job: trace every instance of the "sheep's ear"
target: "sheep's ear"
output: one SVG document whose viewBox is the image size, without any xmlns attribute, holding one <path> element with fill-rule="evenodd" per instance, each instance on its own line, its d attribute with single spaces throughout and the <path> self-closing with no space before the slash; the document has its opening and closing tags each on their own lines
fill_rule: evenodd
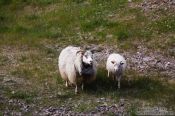
<svg viewBox="0 0 175 116">
<path fill-rule="evenodd" d="M 81 50 L 77 51 L 76 55 L 80 53 L 83 55 L 84 55 L 85 51 L 84 50 Z"/>
<path fill-rule="evenodd" d="M 116 62 L 112 61 L 110 62 L 113 64 Z"/>
<path fill-rule="evenodd" d="M 93 55 L 95 52 L 95 50 L 90 50 Z"/>
<path fill-rule="evenodd" d="M 88 49 L 86 45 L 85 46 L 81 46 L 80 49 L 80 50 L 85 51 Z"/>
</svg>

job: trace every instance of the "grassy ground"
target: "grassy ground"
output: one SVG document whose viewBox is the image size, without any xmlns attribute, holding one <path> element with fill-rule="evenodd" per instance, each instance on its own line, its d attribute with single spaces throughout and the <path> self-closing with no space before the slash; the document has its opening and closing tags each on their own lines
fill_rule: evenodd
<svg viewBox="0 0 175 116">
<path fill-rule="evenodd" d="M 129 7 L 127 0 L 110 0 L 108 1 L 92 0 L 19 0 L 0 0 L 0 70 L 0 91 L 3 98 L 8 100 L 13 99 L 18 99 L 30 104 L 35 104 L 35 106 L 32 110 L 42 107 L 68 105 L 73 106 L 73 110 L 79 112 L 88 111 L 103 103 L 97 101 L 101 98 L 105 98 L 109 99 L 108 105 L 118 103 L 121 98 L 127 99 L 130 106 L 126 109 L 131 113 L 136 107 L 153 106 L 160 106 L 175 110 L 175 83 L 170 83 L 164 79 L 162 80 L 163 75 L 153 75 L 153 78 L 142 76 L 133 71 L 128 71 L 121 85 L 121 90 L 116 90 L 116 83 L 106 78 L 106 72 L 103 68 L 98 70 L 97 80 L 94 84 L 85 87 L 85 91 L 78 95 L 74 95 L 73 88 L 65 88 L 64 83 L 59 76 L 57 64 L 57 58 L 62 47 L 69 45 L 84 45 L 93 44 L 113 46 L 123 50 L 130 51 L 135 50 L 137 45 L 143 44 L 151 50 L 163 51 L 161 53 L 171 57 L 173 57 L 175 53 L 169 50 L 173 48 L 175 41 L 175 17 L 172 11 L 159 11 L 160 18 L 153 20 L 152 17 L 156 11 L 145 14 L 140 7 Z M 12 107 L 5 102 L 0 103 L 0 112 L 2 112 L 8 108 L 13 111 L 20 111 L 19 107 L 14 105 Z M 141 0 L 133 0 L 133 4 L 137 4 L 143 1 Z M 11 82 L 7 81 L 9 77 L 13 81 Z M 87 100 L 89 102 L 83 102 Z"/>
</svg>

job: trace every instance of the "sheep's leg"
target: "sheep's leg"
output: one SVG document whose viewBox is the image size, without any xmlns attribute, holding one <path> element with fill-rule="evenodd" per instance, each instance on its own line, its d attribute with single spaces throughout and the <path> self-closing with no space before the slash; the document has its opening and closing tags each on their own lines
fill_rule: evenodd
<svg viewBox="0 0 175 116">
<path fill-rule="evenodd" d="M 81 88 L 83 92 L 84 89 L 84 83 L 82 83 Z"/>
<path fill-rule="evenodd" d="M 109 73 L 110 73 L 108 69 L 108 76 L 108 78 L 110 74 Z"/>
<path fill-rule="evenodd" d="M 78 85 L 76 84 L 75 90 L 75 94 L 79 93 L 78 92 Z"/>
<path fill-rule="evenodd" d="M 66 87 L 68 87 L 68 81 L 66 81 Z"/>
<path fill-rule="evenodd" d="M 112 77 L 113 81 L 117 80 L 115 78 L 115 75 L 113 75 L 113 79 Z"/>
</svg>

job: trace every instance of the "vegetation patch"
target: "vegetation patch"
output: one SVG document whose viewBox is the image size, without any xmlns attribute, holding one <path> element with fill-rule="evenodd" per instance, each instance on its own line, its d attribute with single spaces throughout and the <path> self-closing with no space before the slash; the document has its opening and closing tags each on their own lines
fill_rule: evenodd
<svg viewBox="0 0 175 116">
<path fill-rule="evenodd" d="M 172 16 L 171 18 L 170 16 L 159 20 L 154 23 L 153 22 L 153 26 L 157 31 L 158 29 L 159 34 L 160 33 L 175 32 L 175 17 Z"/>
</svg>

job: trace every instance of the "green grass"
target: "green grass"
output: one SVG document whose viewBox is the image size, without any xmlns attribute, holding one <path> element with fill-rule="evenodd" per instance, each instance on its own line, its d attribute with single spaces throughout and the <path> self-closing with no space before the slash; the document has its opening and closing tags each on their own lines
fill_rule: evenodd
<svg viewBox="0 0 175 116">
<path fill-rule="evenodd" d="M 168 16 L 170 17 L 166 17 L 158 21 L 155 21 L 155 23 L 153 25 L 154 28 L 160 33 L 175 32 L 175 17 L 173 16 Z"/>
<path fill-rule="evenodd" d="M 3 116 L 3 114 L 4 113 L 0 112 L 0 116 Z"/>
<path fill-rule="evenodd" d="M 62 7 L 57 8 L 57 7 L 51 12 L 46 13 L 42 10 L 37 12 L 42 12 L 38 15 L 34 14 L 31 7 L 28 15 L 22 13 L 18 10 L 23 10 L 25 6 L 25 2 L 29 2 L 27 1 L 20 2 L 23 4 L 19 4 L 17 5 L 21 6 L 14 9 L 13 13 L 17 13 L 19 12 L 19 15 L 14 16 L 11 14 L 9 8 L 7 11 L 3 10 L 1 18 L 3 22 L 2 23 L 2 32 L 8 33 L 7 35 L 3 34 L 7 40 L 7 38 L 11 39 L 11 37 L 16 38 L 12 41 L 21 41 L 23 44 L 23 39 L 25 43 L 30 43 L 31 40 L 34 44 L 36 42 L 32 39 L 35 39 L 38 43 L 37 39 L 42 38 L 54 39 L 55 40 L 69 36 L 69 37 L 73 36 L 77 36 L 78 31 L 79 32 L 87 32 L 92 31 L 96 28 L 101 27 L 101 26 L 108 27 L 113 25 L 113 23 L 108 23 L 108 21 L 104 19 L 105 16 L 109 11 L 120 8 L 127 1 L 118 1 L 102 2 L 102 4 L 98 1 L 93 1 L 89 3 L 93 5 L 92 6 L 88 5 L 84 5 L 80 3 L 75 1 L 76 2 L 67 1 L 64 3 L 58 1 L 55 3 Z M 16 6 L 12 6 L 17 3 L 13 1 L 10 1 L 8 5 L 10 8 L 10 6 L 14 7 Z M 7 21 L 4 19 L 10 19 L 7 17 L 11 17 L 11 21 Z M 75 27 L 78 27 L 82 30 L 75 30 Z M 103 9 L 107 9 L 105 13 L 103 13 Z M 47 4 L 46 6 L 38 6 L 41 7 L 47 8 Z M 38 5 L 42 5 L 41 4 L 38 0 Z M 31 1 L 34 3 L 37 1 Z M 8 14 L 5 17 L 4 14 Z M 110 7 L 108 6 L 111 5 Z M 30 6 L 33 7 L 35 6 Z"/>
<path fill-rule="evenodd" d="M 59 76 L 57 71 L 58 69 L 56 65 L 57 63 L 57 56 L 54 51 L 50 50 L 50 49 L 42 51 L 43 47 L 35 51 L 27 53 L 25 57 L 23 55 L 19 56 L 18 54 L 18 61 L 19 66 L 17 68 L 12 66 L 11 69 L 16 71 L 15 73 L 11 73 L 12 76 L 20 78 L 23 78 L 25 83 L 16 84 L 13 86 L 8 87 L 8 85 L 1 85 L 1 90 L 6 94 L 1 94 L 8 97 L 8 99 L 17 99 L 22 100 L 29 104 L 34 103 L 38 106 L 43 107 L 54 106 L 56 107 L 64 105 L 68 106 L 73 107 L 72 111 L 79 112 L 87 112 L 93 110 L 97 106 L 103 104 L 97 102 L 97 99 L 106 98 L 110 100 L 108 104 L 118 103 L 119 99 L 124 98 L 128 100 L 128 102 L 136 107 L 140 107 L 140 105 L 143 101 L 152 105 L 159 105 L 163 107 L 174 108 L 175 100 L 175 84 L 169 84 L 168 82 L 160 80 L 163 76 L 159 75 L 154 75 L 154 77 L 150 77 L 140 76 L 136 72 L 132 71 L 127 71 L 127 72 L 121 82 L 121 90 L 117 89 L 117 83 L 107 77 L 107 71 L 103 68 L 98 68 L 97 79 L 95 83 L 85 85 L 85 90 L 80 92 L 80 94 L 76 95 L 74 93 L 74 87 L 66 88 L 63 81 Z M 128 109 L 128 112 L 134 113 L 134 109 Z M 139 104 L 134 101 L 139 98 Z M 51 60 L 47 61 L 47 57 L 51 57 Z M 13 108 L 18 110 L 18 107 Z M 25 71 L 22 70 L 27 70 L 27 74 Z M 0 80 L 1 83 L 4 80 Z M 6 107 L 3 104 L 2 107 Z"/>
<path fill-rule="evenodd" d="M 10 99 L 20 99 L 24 100 L 28 103 L 32 103 L 34 97 L 36 97 L 35 94 L 36 93 L 31 93 L 20 91 L 15 91 L 17 92 L 12 93 L 9 95 Z"/>
<path fill-rule="evenodd" d="M 8 61 L 9 60 L 8 57 L 4 56 L 0 56 L 0 66 L 1 66 L 5 65 Z"/>
<path fill-rule="evenodd" d="M 136 110 L 136 106 L 132 105 L 130 109 L 128 109 L 128 113 L 132 116 L 137 116 Z"/>
<path fill-rule="evenodd" d="M 104 69 L 100 69 L 97 76 L 97 80 L 95 84 L 91 85 L 89 89 L 87 89 L 87 92 L 95 92 L 97 95 L 102 96 L 109 97 L 117 99 L 121 97 L 127 98 L 130 99 L 138 99 L 152 101 L 155 103 L 169 96 L 169 100 L 166 100 L 166 103 L 170 103 L 170 104 L 174 102 L 175 103 L 173 96 L 175 96 L 175 94 L 170 95 L 170 93 L 174 93 L 175 91 L 171 88 L 174 88 L 174 85 L 170 86 L 166 82 L 162 82 L 162 81 L 158 79 L 163 77 L 159 76 L 151 77 L 138 76 L 138 75 L 136 72 L 134 75 L 132 71 L 133 76 L 129 78 L 126 76 L 131 74 L 130 72 L 122 79 L 121 84 L 121 88 L 119 91 L 117 88 L 117 82 L 115 82 L 111 79 L 108 79 L 106 72 Z M 159 97 L 160 95 L 161 97 L 161 98 Z"/>
<path fill-rule="evenodd" d="M 1 44 L 24 44 L 32 46 L 37 44 L 37 45 L 41 46 L 41 41 L 48 40 L 52 42 L 52 44 L 58 44 L 63 45 L 60 43 L 67 44 L 75 44 L 79 45 L 83 43 L 87 44 L 92 43 L 97 43 L 118 45 L 121 49 L 128 49 L 133 46 L 134 41 L 144 41 L 148 42 L 153 40 L 159 35 L 154 35 L 158 31 L 162 33 L 171 32 L 169 33 L 174 33 L 174 17 L 166 17 L 162 19 L 155 21 L 150 21 L 143 13 L 139 8 L 127 8 L 127 0 L 119 0 L 101 1 L 95 0 L 91 1 L 87 0 L 86 1 L 78 0 L 72 1 L 68 0 L 64 1 L 54 0 L 43 0 L 45 1 L 35 0 L 31 1 L 27 0 L 16 1 L 10 0 L 6 1 L 2 0 L 1 5 L 0 19 L 1 21 L 0 30 Z M 81 33 L 86 36 L 90 31 L 91 36 L 86 38 L 86 40 L 82 40 L 77 33 Z M 119 15 L 119 17 L 112 19 L 107 17 L 110 14 L 115 15 Z M 112 34 L 113 38 L 106 42 L 106 35 Z M 128 18 L 133 16 L 136 18 Z M 136 0 L 135 3 L 140 2 Z M 154 41 L 155 44 L 158 41 Z M 164 45 L 168 47 L 168 44 Z"/>
</svg>

